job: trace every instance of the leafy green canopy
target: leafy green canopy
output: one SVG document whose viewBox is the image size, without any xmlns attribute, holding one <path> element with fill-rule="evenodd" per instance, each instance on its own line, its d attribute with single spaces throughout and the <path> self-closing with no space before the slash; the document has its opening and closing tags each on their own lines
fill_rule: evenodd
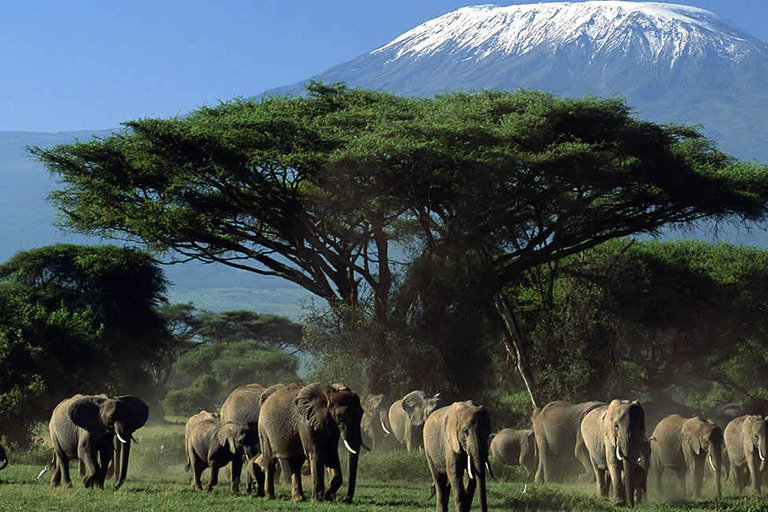
<svg viewBox="0 0 768 512">
<path fill-rule="evenodd" d="M 348 335 L 349 344 L 338 348 L 367 365 L 369 386 L 386 392 L 384 368 L 413 336 L 388 334 L 408 327 L 414 310 L 440 315 L 455 310 L 446 296 L 444 306 L 422 308 L 435 295 L 419 272 L 461 267 L 471 259 L 474 304 L 481 304 L 532 268 L 574 254 L 616 237 L 654 231 L 668 223 L 690 223 L 707 217 L 763 220 L 768 196 L 768 169 L 758 164 L 740 162 L 718 151 L 695 127 L 661 125 L 637 119 L 620 99 L 562 99 L 537 91 L 459 93 L 427 98 L 407 98 L 366 90 L 350 90 L 342 85 L 311 84 L 307 97 L 273 97 L 258 101 L 237 99 L 212 108 L 203 107 L 182 118 L 137 120 L 125 123 L 126 131 L 102 139 L 31 150 L 62 183 L 50 198 L 60 212 L 62 225 L 77 232 L 140 242 L 157 251 L 173 250 L 183 258 L 222 263 L 248 271 L 288 279 L 329 302 L 346 326 L 344 311 L 359 309 L 375 324 L 380 339 L 361 345 Z M 418 320 L 423 328 L 440 323 L 439 317 Z M 408 265 L 418 257 L 436 264 Z M 465 345 L 472 337 L 452 340 Z"/>
<path fill-rule="evenodd" d="M 166 336 L 165 326 L 157 309 L 165 299 L 166 282 L 160 269 L 150 256 L 139 251 L 107 246 L 92 247 L 60 244 L 17 253 L 12 259 L 0 266 L 0 365 L 4 370 L 0 375 L 0 422 L 5 426 L 3 432 L 19 441 L 26 440 L 28 425 L 48 418 L 53 407 L 61 399 L 83 391 L 146 395 L 152 384 L 151 371 L 159 340 Z"/>
<path fill-rule="evenodd" d="M 542 304 L 531 280 L 520 284 L 515 293 L 533 349 L 533 358 L 541 393 L 549 399 L 574 399 L 631 395 L 654 399 L 663 396 L 697 401 L 709 408 L 720 403 L 744 399 L 746 393 L 755 394 L 767 385 L 768 352 L 764 338 L 768 320 L 768 251 L 723 243 L 712 244 L 696 241 L 640 241 L 614 240 L 563 262 L 554 283 L 551 304 Z"/>
<path fill-rule="evenodd" d="M 251 271 L 285 278 L 328 300 L 357 301 L 361 282 L 374 291 L 378 307 L 385 308 L 392 280 L 389 242 L 415 235 L 427 244 L 449 241 L 473 247 L 480 241 L 499 249 L 492 274 L 502 284 L 527 267 L 585 249 L 613 237 L 654 230 L 669 222 L 683 223 L 709 216 L 735 215 L 754 220 L 763 218 L 768 190 L 768 174 L 763 166 L 739 162 L 720 152 L 694 128 L 660 125 L 636 119 L 621 99 L 562 99 L 537 91 L 460 93 L 428 98 L 406 98 L 371 91 L 312 84 L 307 97 L 273 97 L 258 101 L 238 99 L 213 108 L 203 107 L 184 118 L 144 119 L 125 123 L 126 131 L 106 138 L 48 148 L 30 148 L 63 183 L 50 197 L 61 213 L 61 224 L 77 232 L 141 241 L 158 250 L 174 249 L 189 258 L 221 262 Z"/>
</svg>

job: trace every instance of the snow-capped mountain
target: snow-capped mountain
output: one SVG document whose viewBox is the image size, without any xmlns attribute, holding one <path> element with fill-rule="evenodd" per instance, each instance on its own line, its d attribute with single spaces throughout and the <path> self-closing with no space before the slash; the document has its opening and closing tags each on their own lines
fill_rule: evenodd
<svg viewBox="0 0 768 512">
<path fill-rule="evenodd" d="M 545 89 L 563 96 L 624 96 L 641 117 L 663 122 L 701 123 L 709 136 L 719 141 L 725 150 L 742 158 L 757 158 L 768 163 L 768 46 L 708 10 L 674 4 L 604 0 L 583 2 L 557 2 L 507 6 L 480 5 L 462 8 L 421 24 L 377 49 L 311 78 L 409 95 L 430 95 L 444 91 L 498 88 L 512 90 L 521 87 Z M 269 92 L 300 92 L 303 83 Z"/>
</svg>

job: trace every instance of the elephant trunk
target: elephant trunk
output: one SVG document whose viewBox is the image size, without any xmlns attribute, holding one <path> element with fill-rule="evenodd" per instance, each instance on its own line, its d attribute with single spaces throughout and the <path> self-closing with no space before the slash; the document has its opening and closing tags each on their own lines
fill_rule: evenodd
<svg viewBox="0 0 768 512">
<path fill-rule="evenodd" d="M 116 423 L 115 428 L 116 437 L 120 442 L 115 444 L 117 448 L 115 468 L 117 472 L 117 482 L 115 488 L 119 489 L 123 484 L 127 475 L 127 470 L 131 445 L 131 434 L 125 431 L 122 425 Z"/>
<path fill-rule="evenodd" d="M 626 458 L 622 461 L 623 467 L 624 488 L 626 495 L 626 502 L 628 506 L 633 507 L 634 505 L 634 500 L 635 488 L 634 481 L 636 477 L 635 470 L 632 463 L 629 458 Z M 620 483 L 616 484 L 620 486 Z"/>
<path fill-rule="evenodd" d="M 346 501 L 352 502 L 356 487 L 356 482 L 358 462 L 362 445 L 362 434 L 360 428 L 353 425 L 351 427 L 344 425 L 340 430 L 340 434 L 342 441 L 348 452 L 348 466 L 347 493 Z"/>
<path fill-rule="evenodd" d="M 487 443 L 481 443 L 480 440 L 473 436 L 467 447 L 468 458 L 467 462 L 468 466 L 467 470 L 471 478 L 476 478 L 479 485 L 479 498 L 481 510 L 487 512 L 486 481 L 486 464 L 488 460 Z M 468 508 L 471 504 L 472 496 L 468 495 Z"/>
</svg>

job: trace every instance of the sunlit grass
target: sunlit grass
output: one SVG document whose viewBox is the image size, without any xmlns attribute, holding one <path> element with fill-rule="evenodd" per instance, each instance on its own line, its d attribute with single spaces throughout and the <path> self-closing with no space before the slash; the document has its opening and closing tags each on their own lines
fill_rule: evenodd
<svg viewBox="0 0 768 512">
<path fill-rule="evenodd" d="M 363 454 L 360 461 L 358 485 L 354 504 L 330 503 L 311 504 L 290 502 L 290 488 L 280 481 L 276 486 L 278 500 L 271 501 L 242 494 L 236 496 L 229 490 L 226 470 L 220 473 L 220 485 L 211 493 L 190 489 L 190 474 L 184 470 L 183 437 L 183 423 L 144 427 L 135 434 L 139 444 L 134 446 L 126 484 L 117 492 L 111 480 L 104 490 L 85 489 L 77 476 L 76 464 L 72 463 L 73 489 L 49 488 L 50 472 L 40 480 L 36 479 L 44 464 L 16 460 L 11 453 L 12 464 L 0 473 L 0 511 L 73 510 L 181 511 L 198 510 L 212 511 L 251 510 L 309 510 L 318 511 L 342 510 L 410 511 L 435 509 L 435 500 L 430 491 L 431 482 L 423 453 L 388 452 Z M 499 481 L 488 481 L 488 501 L 490 510 L 553 511 L 565 510 L 604 511 L 615 509 L 606 501 L 598 498 L 593 485 L 572 483 L 543 485 L 526 483 L 524 471 L 494 462 L 493 467 Z M 751 492 L 739 496 L 727 483 L 723 486 L 724 498 L 718 501 L 711 499 L 711 490 L 705 487 L 703 500 L 678 499 L 670 501 L 655 501 L 637 506 L 637 510 L 671 511 L 724 510 L 739 512 L 768 510 L 768 499 L 753 496 Z M 310 495 L 309 477 L 304 477 L 304 493 L 308 499 Z M 342 486 L 340 497 L 346 492 Z M 204 481 L 209 477 L 206 469 Z"/>
</svg>

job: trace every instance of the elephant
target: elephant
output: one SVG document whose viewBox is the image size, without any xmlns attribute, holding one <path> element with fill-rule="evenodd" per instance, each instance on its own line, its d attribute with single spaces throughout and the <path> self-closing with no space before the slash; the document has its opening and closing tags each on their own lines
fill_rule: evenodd
<svg viewBox="0 0 768 512">
<path fill-rule="evenodd" d="M 233 492 L 237 493 L 239 489 L 239 480 L 244 456 L 250 459 L 253 454 L 251 450 L 254 443 L 252 438 L 258 434 L 249 428 L 230 421 L 226 421 L 217 414 L 206 411 L 201 411 L 188 419 L 185 428 L 185 441 L 186 469 L 193 470 L 192 489 L 202 489 L 200 477 L 203 471 L 208 466 L 211 470 L 211 478 L 206 490 L 211 492 L 218 482 L 218 472 L 219 468 L 231 462 L 232 468 L 231 488 Z"/>
<path fill-rule="evenodd" d="M 8 464 L 9 460 L 5 450 L 3 446 L 0 443 L 0 470 L 4 469 Z"/>
<path fill-rule="evenodd" d="M 525 469 L 528 478 L 532 477 L 535 470 L 537 453 L 535 436 L 534 431 L 529 429 L 519 430 L 511 429 L 507 428 L 500 431 L 492 437 L 490 445 L 490 455 L 494 458 L 498 459 L 509 465 L 520 465 Z"/>
<path fill-rule="evenodd" d="M 593 471 L 586 448 L 582 444 L 577 452 L 577 442 L 580 436 L 579 432 L 582 419 L 590 410 L 607 404 L 599 401 L 591 401 L 574 404 L 563 401 L 556 401 L 546 404 L 542 409 L 535 409 L 532 415 L 533 428 L 537 445 L 538 463 L 534 482 L 555 482 L 557 475 L 554 467 L 558 461 L 572 460 L 576 458 L 583 466 L 588 478 L 593 477 Z"/>
<path fill-rule="evenodd" d="M 479 496 L 481 511 L 487 512 L 485 470 L 488 465 L 488 443 L 491 430 L 491 422 L 489 412 L 482 406 L 475 405 L 472 401 L 456 402 L 449 406 L 438 409 L 427 418 L 424 425 L 424 448 L 435 491 L 438 511 L 447 512 L 449 497 L 449 487 L 452 492 L 457 512 L 466 511 L 470 509 L 476 487 L 479 482 Z M 464 482 L 464 474 L 465 470 L 469 478 L 465 489 Z"/>
<path fill-rule="evenodd" d="M 55 487 L 62 484 L 67 487 L 71 487 L 69 464 L 70 459 L 79 459 L 88 469 L 90 473 L 82 476 L 85 487 L 103 487 L 110 461 L 113 455 L 115 436 L 120 444 L 120 463 L 115 466 L 118 472 L 116 490 L 122 486 L 126 477 L 132 439 L 132 434 L 146 423 L 149 415 L 149 409 L 146 403 L 138 397 L 128 395 L 112 399 L 104 395 L 77 395 L 62 401 L 54 408 L 49 425 L 49 430 L 54 452 L 55 469 L 51 481 L 51 486 Z"/>
<path fill-rule="evenodd" d="M 646 431 L 651 432 L 661 420 L 672 414 L 677 414 L 684 417 L 689 418 L 700 415 L 698 411 L 684 404 L 675 401 L 663 395 L 649 401 L 644 401 L 642 405 L 645 413 Z"/>
<path fill-rule="evenodd" d="M 388 417 L 393 435 L 401 445 L 404 445 L 409 453 L 416 447 L 421 447 L 423 443 L 422 435 L 424 422 L 432 413 L 445 405 L 445 403 L 439 392 L 429 398 L 424 391 L 417 390 L 409 393 L 401 399 L 394 402 L 390 407 Z"/>
<path fill-rule="evenodd" d="M 636 492 L 641 486 L 638 468 L 643 455 L 643 443 L 646 438 L 644 423 L 644 412 L 642 406 L 636 401 L 614 399 L 608 404 L 591 409 L 584 417 L 580 426 L 581 439 L 588 452 L 596 480 L 598 494 L 602 497 L 608 497 L 610 487 L 612 502 L 616 505 L 625 505 L 634 506 Z"/>
<path fill-rule="evenodd" d="M 768 439 L 766 429 L 766 419 L 758 415 L 744 415 L 736 418 L 729 422 L 724 431 L 724 437 L 730 463 L 732 481 L 738 490 L 742 491 L 751 477 L 754 490 L 759 495 L 761 491 L 761 482 L 765 461 L 765 455 L 768 451 Z"/>
<path fill-rule="evenodd" d="M 361 404 L 364 411 L 362 422 L 362 427 L 363 431 L 370 439 L 372 449 L 382 448 L 386 439 L 391 437 L 392 433 L 389 418 L 389 410 L 393 402 L 391 398 L 383 394 L 367 394 L 362 397 Z"/>
<path fill-rule="evenodd" d="M 697 416 L 686 418 L 675 413 L 661 420 L 656 427 L 650 439 L 652 443 L 652 467 L 657 489 L 662 490 L 662 476 L 667 467 L 677 473 L 678 485 L 685 492 L 691 494 L 696 498 L 700 498 L 707 461 L 714 471 L 716 495 L 718 499 L 722 497 L 721 486 L 722 451 L 724 443 L 723 430 L 711 420 L 705 420 Z"/>
<path fill-rule="evenodd" d="M 231 392 L 222 405 L 220 414 L 223 421 L 230 421 L 249 429 L 254 435 L 250 437 L 252 444 L 249 448 L 250 453 L 255 454 L 259 453 L 258 436 L 258 419 L 261 405 L 260 396 L 268 389 L 257 383 L 252 383 L 237 388 Z M 251 470 L 256 479 L 257 487 L 257 495 L 263 496 L 263 476 L 260 472 L 260 466 L 254 466 Z M 239 488 L 239 473 L 237 484 L 234 480 L 234 467 L 230 467 L 230 481 L 235 491 Z M 253 486 L 247 486 L 249 493 Z"/>
<path fill-rule="evenodd" d="M 283 386 L 269 395 L 262 405 L 259 422 L 259 433 L 265 477 L 266 498 L 274 499 L 274 472 L 277 461 L 286 460 L 290 470 L 293 501 L 300 501 L 304 499 L 301 483 L 301 467 L 308 457 L 313 484 L 312 501 L 331 500 L 343 482 L 338 451 L 340 438 L 349 453 L 349 474 L 346 501 L 352 502 L 355 490 L 359 452 L 362 446 L 361 423 L 363 412 L 359 397 L 349 389 L 341 390 L 319 383 L 313 383 L 302 388 L 296 385 Z M 331 471 L 331 479 L 327 488 L 324 487 L 324 467 Z"/>
</svg>

